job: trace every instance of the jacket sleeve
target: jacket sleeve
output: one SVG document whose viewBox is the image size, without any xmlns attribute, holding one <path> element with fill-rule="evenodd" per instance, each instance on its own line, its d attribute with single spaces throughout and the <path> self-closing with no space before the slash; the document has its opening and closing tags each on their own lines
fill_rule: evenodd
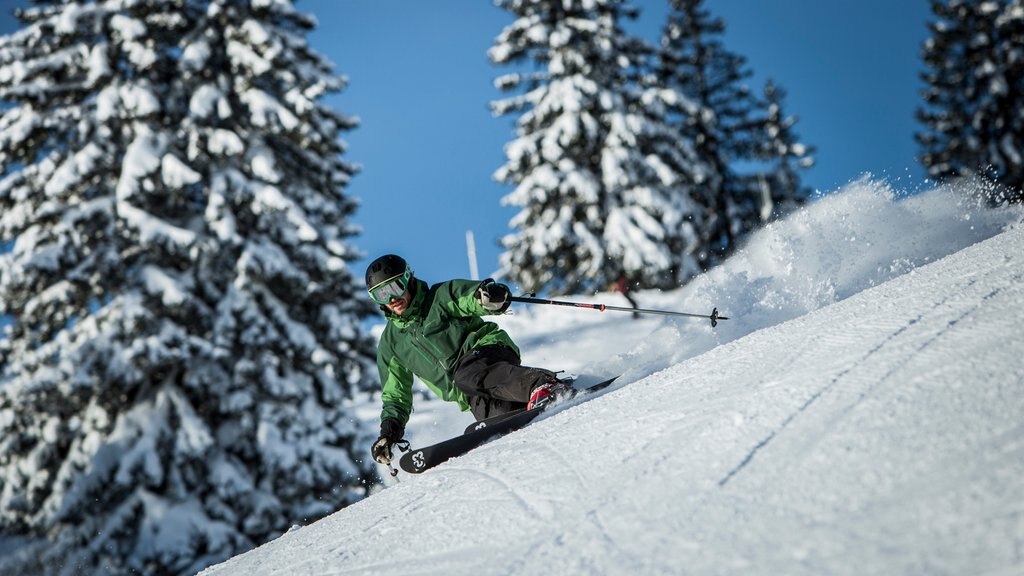
<svg viewBox="0 0 1024 576">
<path fill-rule="evenodd" d="M 452 280 L 444 283 L 443 292 L 447 302 L 445 303 L 449 313 L 456 317 L 479 316 L 500 314 L 502 312 L 486 310 L 477 299 L 477 291 L 483 282 L 470 280 Z"/>
<path fill-rule="evenodd" d="M 385 359 L 382 354 L 378 354 L 377 362 L 382 386 L 382 404 L 381 421 L 390 418 L 398 421 L 404 426 L 408 421 L 412 409 L 413 399 L 412 395 L 413 375 L 409 369 L 401 365 L 395 357 Z"/>
</svg>

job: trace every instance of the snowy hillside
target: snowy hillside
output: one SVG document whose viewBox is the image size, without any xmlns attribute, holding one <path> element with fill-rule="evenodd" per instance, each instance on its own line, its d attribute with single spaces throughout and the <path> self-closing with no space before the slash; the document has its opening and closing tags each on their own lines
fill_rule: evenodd
<svg viewBox="0 0 1024 576">
<path fill-rule="evenodd" d="M 723 266 L 676 293 L 639 294 L 643 307 L 708 312 L 714 305 L 731 318 L 714 330 L 702 320 L 650 317 L 634 321 L 629 314 L 523 305 L 501 321 L 524 348 L 526 363 L 598 374 L 624 374 L 615 388 L 419 476 L 404 475 L 370 498 L 202 573 L 221 576 L 348 573 L 441 574 L 1024 574 L 1024 341 L 1020 336 L 1024 318 L 1024 231 L 1019 210 L 986 211 L 955 200 L 963 196 L 939 189 L 896 203 L 885 185 L 861 181 L 754 236 L 747 247 Z M 470 419 L 439 403 L 421 401 L 407 437 L 419 445 L 462 429 Z M 621 296 L 601 294 L 585 300 L 621 305 Z"/>
</svg>

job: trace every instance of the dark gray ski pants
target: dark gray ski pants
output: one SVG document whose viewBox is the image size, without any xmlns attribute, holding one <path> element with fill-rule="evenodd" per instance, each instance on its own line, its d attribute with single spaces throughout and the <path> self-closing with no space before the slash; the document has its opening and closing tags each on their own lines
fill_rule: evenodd
<svg viewBox="0 0 1024 576">
<path fill-rule="evenodd" d="M 477 421 L 525 407 L 533 388 L 554 376 L 553 372 L 544 369 L 522 366 L 520 357 L 513 349 L 502 345 L 491 345 L 474 349 L 461 360 L 454 374 L 456 386 L 467 395 L 472 413 Z"/>
</svg>

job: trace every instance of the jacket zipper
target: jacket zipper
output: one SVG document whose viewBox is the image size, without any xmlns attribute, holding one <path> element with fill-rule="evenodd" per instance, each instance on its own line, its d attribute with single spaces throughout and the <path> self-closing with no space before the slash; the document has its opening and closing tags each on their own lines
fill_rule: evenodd
<svg viewBox="0 0 1024 576">
<path fill-rule="evenodd" d="M 413 332 L 415 347 L 416 349 L 428 362 L 435 363 L 442 368 L 443 372 L 448 376 L 448 369 L 444 362 L 440 359 L 440 348 L 422 336 L 421 330 L 417 327 Z M 438 354 L 438 356 L 432 355 L 425 351 L 423 343 L 434 349 L 432 350 Z"/>
</svg>

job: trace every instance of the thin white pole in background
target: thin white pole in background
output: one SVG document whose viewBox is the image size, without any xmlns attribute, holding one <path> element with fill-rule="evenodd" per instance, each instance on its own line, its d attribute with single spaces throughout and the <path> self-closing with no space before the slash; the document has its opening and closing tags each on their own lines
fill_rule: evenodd
<svg viewBox="0 0 1024 576">
<path fill-rule="evenodd" d="M 470 270 L 470 280 L 479 280 L 475 242 L 472 230 L 467 230 L 466 235 L 467 253 Z"/>
</svg>

